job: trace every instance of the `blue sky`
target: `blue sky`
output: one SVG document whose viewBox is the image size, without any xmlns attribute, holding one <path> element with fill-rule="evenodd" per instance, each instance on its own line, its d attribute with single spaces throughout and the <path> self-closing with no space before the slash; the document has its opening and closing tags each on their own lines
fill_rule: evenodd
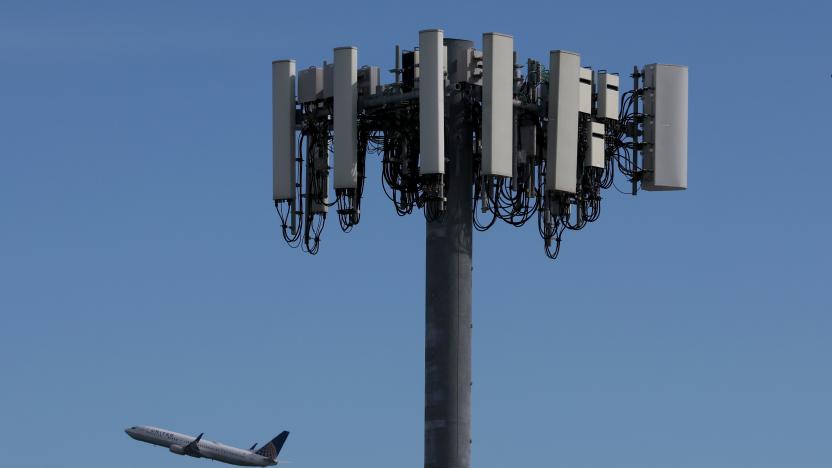
<svg viewBox="0 0 832 468">
<path fill-rule="evenodd" d="M 282 244 L 270 196 L 270 61 L 295 57 L 300 68 L 330 60 L 333 46 L 358 45 L 360 63 L 392 68 L 394 45 L 414 46 L 420 29 L 440 26 L 450 36 L 481 40 L 482 31 L 513 33 L 519 58 L 544 58 L 550 48 L 580 51 L 584 64 L 628 74 L 634 64 L 665 62 L 690 65 L 690 190 L 676 193 L 644 193 L 635 199 L 609 191 L 601 219 L 585 231 L 567 234 L 559 261 L 546 260 L 536 229 L 499 227 L 475 235 L 473 466 L 654 467 L 832 467 L 832 301 L 829 296 L 830 237 L 828 111 L 832 102 L 830 6 L 821 2 L 686 2 L 607 3 L 426 2 L 416 11 L 408 3 L 245 1 L 45 2 L 4 0 L 0 5 L 0 455 L 9 467 L 198 467 L 211 462 L 178 457 L 128 439 L 123 427 L 149 423 L 245 447 L 291 429 L 284 455 L 297 468 L 422 466 L 424 229 L 422 216 L 398 218 L 380 190 L 377 161 L 370 163 L 370 181 L 361 226 L 346 236 L 330 222 L 319 255 L 313 258 Z"/>
</svg>

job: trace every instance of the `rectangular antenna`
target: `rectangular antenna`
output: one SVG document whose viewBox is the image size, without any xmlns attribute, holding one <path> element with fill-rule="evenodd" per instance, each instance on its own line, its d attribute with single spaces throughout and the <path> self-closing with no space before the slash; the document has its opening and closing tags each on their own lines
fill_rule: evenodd
<svg viewBox="0 0 832 468">
<path fill-rule="evenodd" d="M 338 47 L 334 51 L 333 93 L 334 94 L 333 111 L 334 137 L 334 189 L 341 189 L 357 188 L 357 106 L 358 92 L 357 69 L 357 58 L 358 50 L 354 47 Z"/>
<path fill-rule="evenodd" d="M 439 29 L 419 31 L 419 99 L 420 173 L 425 174 L 444 174 L 444 161 L 445 155 L 444 140 L 444 66 L 445 50 L 443 44 L 443 31 Z"/>
<path fill-rule="evenodd" d="M 645 122 L 644 127 L 644 175 L 642 186 L 643 190 L 682 190 L 687 188 L 688 91 L 688 68 L 684 66 L 659 64 L 646 65 L 644 71 L 644 84 L 645 88 L 644 103 Z"/>
<path fill-rule="evenodd" d="M 577 188 L 578 128 L 579 102 L 580 55 L 573 52 L 556 50 L 550 52 L 550 68 L 548 106 L 548 134 L 546 160 L 546 190 L 575 193 Z"/>
<path fill-rule="evenodd" d="M 482 174 L 508 177 L 512 177 L 513 119 L 514 60 L 513 36 L 497 33 L 484 33 L 483 40 L 482 137 Z"/>
<path fill-rule="evenodd" d="M 295 198 L 295 143 L 295 94 L 296 66 L 294 60 L 281 60 L 272 62 L 273 150 L 273 200 L 287 200 Z"/>
</svg>

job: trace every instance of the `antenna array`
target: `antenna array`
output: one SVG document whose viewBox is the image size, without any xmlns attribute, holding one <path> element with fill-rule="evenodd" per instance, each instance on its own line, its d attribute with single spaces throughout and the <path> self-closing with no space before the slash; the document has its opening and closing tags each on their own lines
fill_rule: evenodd
<svg viewBox="0 0 832 468">
<path fill-rule="evenodd" d="M 548 257 L 557 258 L 564 231 L 582 229 L 600 217 L 603 191 L 614 186 L 617 172 L 627 181 L 626 191 L 634 195 L 640 190 L 678 190 L 687 188 L 687 114 L 688 70 L 682 66 L 654 64 L 633 68 L 631 90 L 620 93 L 621 79 L 617 73 L 583 67 L 579 53 L 557 50 L 550 52 L 547 64 L 531 58 L 518 65 L 511 35 L 487 33 L 482 36 L 482 49 L 455 50 L 450 57 L 441 29 L 420 31 L 418 47 L 402 51 L 396 45 L 394 83 L 381 84 L 379 66 L 358 67 L 358 50 L 354 47 L 337 47 L 333 53 L 334 62 L 297 71 L 294 60 L 273 61 L 274 187 L 273 196 L 285 241 L 312 254 L 318 253 L 323 227 L 332 207 L 345 233 L 359 223 L 368 153 L 379 157 L 385 192 L 399 215 L 422 211 L 428 223 L 443 218 L 447 199 L 446 146 L 452 137 L 472 146 L 473 158 L 470 193 L 474 228 L 484 232 L 499 220 L 518 227 L 535 218 Z M 446 108 L 450 93 L 460 93 L 466 106 L 463 117 L 473 123 L 471 135 L 449 135 Z"/>
</svg>

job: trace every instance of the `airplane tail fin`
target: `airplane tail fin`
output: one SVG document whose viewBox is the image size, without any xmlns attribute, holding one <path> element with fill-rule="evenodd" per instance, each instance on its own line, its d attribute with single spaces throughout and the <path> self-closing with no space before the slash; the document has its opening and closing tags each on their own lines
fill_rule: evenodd
<svg viewBox="0 0 832 468">
<path fill-rule="evenodd" d="M 274 438 L 268 443 L 264 445 L 258 450 L 254 453 L 269 458 L 273 460 L 276 459 L 286 440 L 289 434 L 289 431 L 284 431 Z"/>
</svg>

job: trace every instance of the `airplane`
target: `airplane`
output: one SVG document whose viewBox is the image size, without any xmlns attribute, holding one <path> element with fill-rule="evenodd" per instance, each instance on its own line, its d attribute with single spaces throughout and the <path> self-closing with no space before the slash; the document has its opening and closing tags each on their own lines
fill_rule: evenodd
<svg viewBox="0 0 832 468">
<path fill-rule="evenodd" d="M 124 430 L 131 438 L 152 444 L 167 447 L 173 454 L 186 455 L 197 458 L 206 458 L 230 464 L 241 466 L 256 466 L 261 467 L 278 465 L 277 457 L 289 434 L 286 430 L 255 451 L 256 443 L 247 450 L 229 446 L 203 439 L 203 434 L 194 437 L 150 426 L 134 426 Z"/>
</svg>

